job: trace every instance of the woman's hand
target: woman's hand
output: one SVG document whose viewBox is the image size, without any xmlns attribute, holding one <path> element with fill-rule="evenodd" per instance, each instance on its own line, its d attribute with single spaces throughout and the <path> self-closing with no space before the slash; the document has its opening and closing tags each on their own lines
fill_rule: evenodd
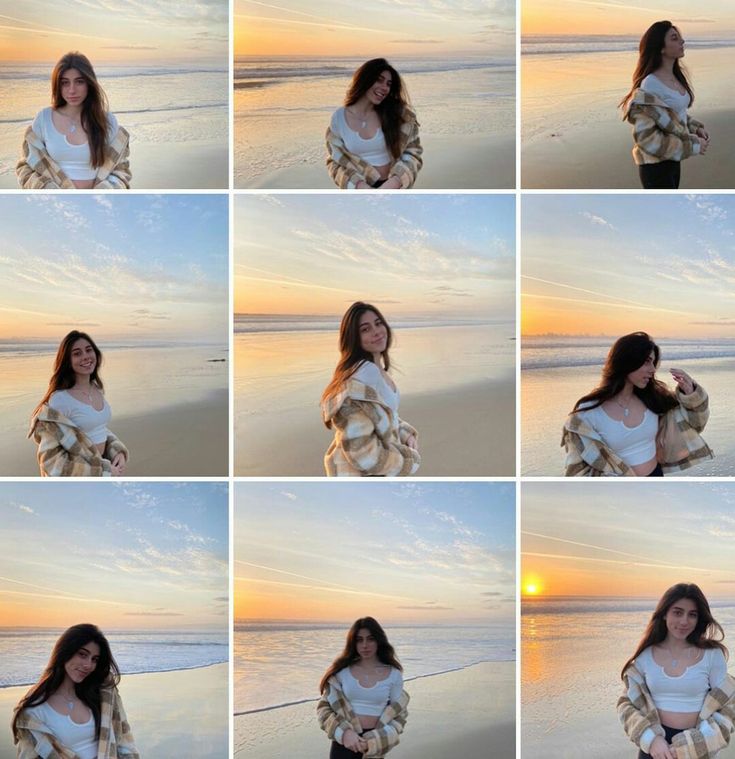
<svg viewBox="0 0 735 759">
<path fill-rule="evenodd" d="M 359 180 L 355 185 L 355 189 L 360 190 L 368 190 L 373 189 L 368 183 L 362 180 Z"/>
<path fill-rule="evenodd" d="M 418 450 L 417 439 L 415 435 L 411 434 L 406 440 L 406 445 L 410 448 L 414 450 Z"/>
<path fill-rule="evenodd" d="M 361 737 L 358 740 L 359 744 L 359 748 L 356 751 L 363 754 L 368 751 L 368 744 L 366 740 Z"/>
<path fill-rule="evenodd" d="M 696 130 L 695 134 L 701 139 L 703 139 L 709 143 L 710 139 L 710 136 L 708 132 L 702 127 L 701 127 Z"/>
<path fill-rule="evenodd" d="M 123 453 L 118 453 L 111 462 L 111 472 L 112 476 L 121 476 L 125 473 L 126 467 L 126 459 Z"/>
<path fill-rule="evenodd" d="M 679 389 L 684 395 L 688 395 L 692 393 L 696 384 L 691 377 L 684 371 L 676 368 L 671 368 L 670 371 L 674 380 L 675 380 Z"/>
<path fill-rule="evenodd" d="M 402 189 L 402 184 L 400 179 L 396 176 L 392 176 L 382 185 L 381 185 L 380 189 Z"/>
<path fill-rule="evenodd" d="M 359 752 L 364 752 L 367 746 L 366 742 L 362 740 L 354 730 L 349 729 L 343 734 L 342 741 L 344 747 L 352 751 Z M 361 747 L 361 743 L 363 747 Z"/>
<path fill-rule="evenodd" d="M 676 756 L 671 747 L 662 736 L 656 736 L 653 741 L 649 750 L 649 753 L 652 759 L 676 759 Z"/>
</svg>

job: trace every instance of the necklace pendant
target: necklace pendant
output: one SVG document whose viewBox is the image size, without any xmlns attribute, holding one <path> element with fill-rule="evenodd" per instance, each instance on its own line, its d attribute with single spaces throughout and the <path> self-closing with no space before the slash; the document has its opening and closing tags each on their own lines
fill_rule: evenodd
<svg viewBox="0 0 735 759">
<path fill-rule="evenodd" d="M 72 134 L 76 132 L 76 126 L 73 124 L 71 124 L 69 131 Z"/>
<path fill-rule="evenodd" d="M 625 418 L 627 418 L 628 417 L 630 412 L 629 409 L 630 408 L 625 408 L 623 412 Z"/>
</svg>

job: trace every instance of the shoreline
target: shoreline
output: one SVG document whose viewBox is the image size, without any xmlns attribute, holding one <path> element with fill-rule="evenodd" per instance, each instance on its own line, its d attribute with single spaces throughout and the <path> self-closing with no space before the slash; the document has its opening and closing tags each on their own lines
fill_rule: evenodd
<svg viewBox="0 0 735 759">
<path fill-rule="evenodd" d="M 481 662 L 461 670 L 412 680 L 414 684 L 410 689 L 409 717 L 400 745 L 390 753 L 398 759 L 442 759 L 457 754 L 466 759 L 485 759 L 488 755 L 488 742 L 492 742 L 494 759 L 511 759 L 515 757 L 515 660 L 500 662 Z M 326 754 L 328 745 L 326 737 L 319 729 L 312 704 L 303 704 L 288 707 L 274 719 L 274 715 L 266 713 L 237 716 L 234 721 L 234 754 L 235 758 L 281 759 L 285 756 L 320 756 Z M 470 700 L 462 696 L 470 691 L 477 696 Z"/>
<path fill-rule="evenodd" d="M 447 390 L 418 393 L 401 400 L 401 417 L 417 428 L 422 462 L 417 476 L 513 476 L 515 472 L 515 377 L 502 379 L 480 380 Z M 247 398 L 235 396 L 235 476 L 324 476 L 323 457 L 332 439 L 332 432 L 324 427 L 317 404 L 283 411 L 262 411 L 249 415 L 241 413 L 247 406 Z M 257 440 L 257 447 L 247 450 L 253 440 Z M 299 440 L 298 448 L 293 445 L 293 440 Z"/>
<path fill-rule="evenodd" d="M 141 756 L 185 756 L 189 759 L 225 759 L 229 756 L 228 682 L 228 663 L 223 663 L 202 667 L 158 673 L 143 673 L 123 676 L 120 685 L 120 694 Z M 0 713 L 6 716 L 0 726 L 0 759 L 15 757 L 10 727 L 12 709 L 28 689 L 24 686 L 15 686 L 0 691 Z"/>
<path fill-rule="evenodd" d="M 421 135 L 424 163 L 413 189 L 427 190 L 476 189 L 506 189 L 511 190 L 515 188 L 515 133 L 509 136 L 497 135 L 465 135 L 459 136 Z M 326 171 L 325 159 L 321 158 L 317 163 L 304 162 L 253 177 L 240 177 L 235 165 L 235 189 L 326 189 L 338 191 Z"/>
</svg>

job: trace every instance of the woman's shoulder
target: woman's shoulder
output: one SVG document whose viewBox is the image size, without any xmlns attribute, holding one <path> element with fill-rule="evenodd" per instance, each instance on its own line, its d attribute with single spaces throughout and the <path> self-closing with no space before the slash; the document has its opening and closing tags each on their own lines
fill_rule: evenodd
<svg viewBox="0 0 735 759">
<path fill-rule="evenodd" d="M 51 118 L 53 108 L 49 106 L 40 110 L 36 115 L 31 125 L 34 132 L 45 139 L 46 132 L 48 123 Z"/>
<path fill-rule="evenodd" d="M 55 390 L 48 398 L 48 405 L 54 408 L 67 407 L 73 399 L 73 398 L 66 389 Z"/>
<path fill-rule="evenodd" d="M 381 369 L 373 362 L 369 360 L 363 360 L 358 366 L 358 367 L 352 376 L 365 384 L 374 384 L 382 379 Z"/>
<path fill-rule="evenodd" d="M 342 133 L 345 122 L 345 107 L 340 105 L 332 114 L 330 124 L 332 131 L 338 134 Z"/>
</svg>

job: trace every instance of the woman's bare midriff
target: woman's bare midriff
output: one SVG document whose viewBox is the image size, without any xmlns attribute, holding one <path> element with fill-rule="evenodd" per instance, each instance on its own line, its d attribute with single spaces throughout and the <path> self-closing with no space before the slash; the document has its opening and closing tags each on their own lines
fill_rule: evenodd
<svg viewBox="0 0 735 759">
<path fill-rule="evenodd" d="M 73 183 L 76 189 L 93 189 L 95 181 L 93 178 L 89 180 L 71 180 Z"/>
<path fill-rule="evenodd" d="M 103 454 L 105 449 L 105 443 L 100 443 L 95 446 L 100 454 Z"/>
<path fill-rule="evenodd" d="M 663 710 L 658 710 L 660 720 L 662 724 L 670 728 L 686 730 L 695 727 L 698 723 L 699 712 L 688 713 L 680 712 L 671 712 Z"/>
<path fill-rule="evenodd" d="M 380 178 L 384 180 L 388 179 L 390 171 L 392 164 L 389 163 L 383 166 L 374 167 L 380 173 Z"/>
<path fill-rule="evenodd" d="M 631 467 L 637 476 L 647 476 L 652 473 L 658 464 L 656 457 L 645 463 Z M 670 727 L 674 727 L 673 725 Z"/>
<path fill-rule="evenodd" d="M 356 715 L 358 719 L 363 730 L 370 730 L 376 727 L 380 718 L 374 716 Z"/>
</svg>

